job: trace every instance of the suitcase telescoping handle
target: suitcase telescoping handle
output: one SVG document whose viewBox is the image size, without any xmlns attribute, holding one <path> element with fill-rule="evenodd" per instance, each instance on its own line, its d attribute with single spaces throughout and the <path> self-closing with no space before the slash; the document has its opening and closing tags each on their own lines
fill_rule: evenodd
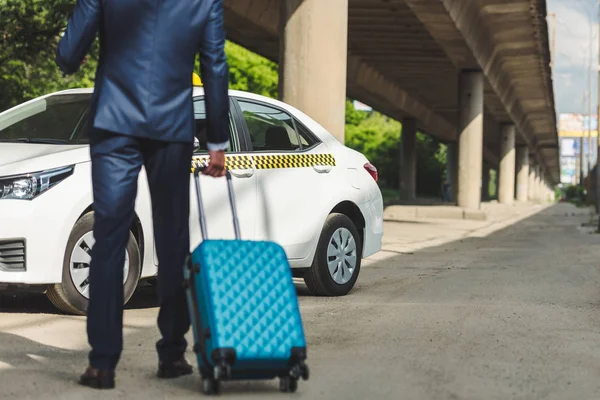
<svg viewBox="0 0 600 400">
<path fill-rule="evenodd" d="M 206 166 L 195 168 L 194 173 L 199 213 L 200 226 L 201 230 L 202 238 L 204 240 L 208 238 L 206 226 L 206 222 L 200 187 L 200 173 L 206 169 Z M 227 169 L 226 174 L 226 179 L 228 188 L 229 198 L 232 213 L 235 236 L 237 240 L 241 239 L 239 224 L 235 203 L 232 181 L 230 172 Z"/>
</svg>

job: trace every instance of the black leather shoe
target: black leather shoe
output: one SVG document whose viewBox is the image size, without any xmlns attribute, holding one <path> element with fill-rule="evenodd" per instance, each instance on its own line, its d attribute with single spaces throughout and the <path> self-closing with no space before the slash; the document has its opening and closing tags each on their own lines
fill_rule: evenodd
<svg viewBox="0 0 600 400">
<path fill-rule="evenodd" d="M 186 360 L 183 356 L 181 359 L 173 362 L 160 362 L 159 364 L 157 376 L 164 379 L 176 378 L 182 376 L 192 374 L 193 368 Z"/>
<path fill-rule="evenodd" d="M 92 388 L 99 389 L 113 389 L 115 386 L 115 374 L 113 370 L 104 370 L 88 367 L 84 373 L 80 376 L 79 380 L 79 384 Z"/>
</svg>

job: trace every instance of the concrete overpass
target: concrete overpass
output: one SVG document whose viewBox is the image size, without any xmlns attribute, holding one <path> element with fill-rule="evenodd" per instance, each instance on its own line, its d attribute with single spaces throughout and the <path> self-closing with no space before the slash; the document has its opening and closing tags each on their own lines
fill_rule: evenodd
<svg viewBox="0 0 600 400">
<path fill-rule="evenodd" d="M 544 199 L 550 195 L 550 186 L 559 182 L 559 154 L 547 28 L 546 0 L 225 0 L 228 38 L 280 64 L 280 98 L 306 112 L 343 142 L 345 100 L 347 96 L 368 104 L 379 111 L 403 122 L 401 153 L 401 189 L 407 198 L 414 197 L 416 184 L 415 131 L 420 130 L 447 143 L 449 147 L 448 168 L 458 205 L 467 208 L 479 208 L 486 170 L 497 167 L 500 175 L 499 200 L 504 203 Z"/>
</svg>

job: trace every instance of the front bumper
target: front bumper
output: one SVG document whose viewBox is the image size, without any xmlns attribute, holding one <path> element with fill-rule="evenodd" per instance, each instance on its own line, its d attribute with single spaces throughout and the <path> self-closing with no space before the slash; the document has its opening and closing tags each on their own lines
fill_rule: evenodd
<svg viewBox="0 0 600 400">
<path fill-rule="evenodd" d="M 56 225 L 47 221 L 53 217 L 42 211 L 42 208 L 33 202 L 17 200 L 0 200 L 0 243 L 13 243 L 23 238 L 24 244 L 24 264 L 22 268 L 0 268 L 0 283 L 39 284 L 60 282 L 60 273 L 62 269 L 62 258 L 65 247 L 65 241 L 56 231 Z M 43 195 L 33 201 L 41 200 L 37 203 L 44 203 Z M 12 253 L 5 252 L 3 258 L 15 260 L 7 256 Z"/>
<path fill-rule="evenodd" d="M 35 199 L 31 200 L 0 200 L 0 244 L 22 240 L 24 244 L 24 265 L 17 264 L 14 250 L 0 250 L 0 262 L 3 258 L 13 261 L 0 268 L 0 289 L 59 283 L 62 281 L 62 277 L 64 254 L 69 235 L 79 215 L 91 202 L 89 183 L 89 166 L 79 164 L 72 175 Z"/>
</svg>

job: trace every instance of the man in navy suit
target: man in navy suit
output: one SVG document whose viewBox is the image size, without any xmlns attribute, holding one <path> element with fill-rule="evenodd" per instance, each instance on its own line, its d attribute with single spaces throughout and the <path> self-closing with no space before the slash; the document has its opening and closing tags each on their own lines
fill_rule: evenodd
<svg viewBox="0 0 600 400">
<path fill-rule="evenodd" d="M 215 177 L 224 176 L 225 152 L 229 142 L 228 68 L 224 52 L 225 37 L 222 0 L 78 0 L 64 35 L 57 46 L 56 63 L 65 75 L 78 70 L 97 34 L 100 41 L 100 54 L 90 112 L 90 145 L 95 219 L 94 228 L 95 241 L 90 268 L 90 296 L 87 314 L 87 332 L 90 345 L 89 366 L 79 380 L 81 384 L 96 388 L 113 388 L 116 367 L 122 353 L 123 274 L 126 246 L 133 221 L 138 175 L 142 166 L 146 169 L 151 196 L 156 245 L 159 262 L 158 282 L 159 304 L 158 326 L 162 336 L 156 345 L 159 360 L 158 377 L 171 378 L 191 373 L 192 369 L 183 356 L 187 346 L 184 336 L 191 326 L 183 285 L 183 261 L 189 252 L 189 193 L 191 160 L 195 133 L 191 83 L 196 53 L 200 53 L 201 69 L 207 111 L 209 164 L 204 174 Z"/>
</svg>

